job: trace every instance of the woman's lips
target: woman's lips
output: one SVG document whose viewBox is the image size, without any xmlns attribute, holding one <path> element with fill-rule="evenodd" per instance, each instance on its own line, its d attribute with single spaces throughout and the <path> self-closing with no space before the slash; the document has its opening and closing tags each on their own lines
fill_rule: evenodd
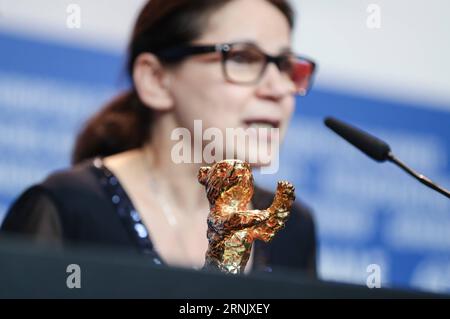
<svg viewBox="0 0 450 319">
<path fill-rule="evenodd" d="M 280 125 L 280 121 L 275 119 L 261 118 L 255 118 L 253 119 L 248 119 L 243 121 L 246 129 L 252 128 L 246 132 L 252 137 L 263 142 L 272 143 L 272 140 L 277 139 L 278 133 L 271 129 L 279 130 Z"/>
<path fill-rule="evenodd" d="M 243 121 L 246 127 L 249 128 L 279 128 L 280 124 L 280 121 L 275 119 L 259 118 L 256 118 L 252 119 L 248 119 Z"/>
</svg>

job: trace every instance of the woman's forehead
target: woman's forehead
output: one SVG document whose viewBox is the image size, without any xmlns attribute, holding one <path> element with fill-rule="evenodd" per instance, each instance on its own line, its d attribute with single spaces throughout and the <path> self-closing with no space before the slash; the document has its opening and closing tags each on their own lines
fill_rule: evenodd
<svg viewBox="0 0 450 319">
<path fill-rule="evenodd" d="M 291 47 L 291 31 L 288 20 L 280 10 L 266 0 L 235 0 L 211 14 L 207 27 L 196 43 L 221 43 L 244 42 L 251 42 L 257 45 L 269 53 L 275 54 L 284 52 Z"/>
</svg>

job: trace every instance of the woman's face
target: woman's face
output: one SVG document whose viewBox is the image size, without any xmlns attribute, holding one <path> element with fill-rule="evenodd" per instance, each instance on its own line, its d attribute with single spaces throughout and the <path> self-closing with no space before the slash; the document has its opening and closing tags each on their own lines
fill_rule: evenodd
<svg viewBox="0 0 450 319">
<path fill-rule="evenodd" d="M 203 130 L 210 128 L 217 128 L 222 132 L 224 137 L 227 128 L 270 127 L 267 123 L 273 123 L 279 130 L 281 140 L 285 133 L 290 118 L 294 109 L 294 97 L 292 87 L 284 78 L 275 64 L 269 63 L 260 81 L 254 84 L 237 84 L 226 80 L 222 72 L 221 59 L 220 53 L 195 55 L 188 58 L 170 72 L 170 89 L 174 102 L 173 110 L 178 126 L 187 128 L 194 134 L 194 120 L 201 120 Z M 281 11 L 265 0 L 234 0 L 211 15 L 209 23 L 203 35 L 193 43 L 204 45 L 249 41 L 255 43 L 265 52 L 272 55 L 278 55 L 290 48 L 291 32 L 288 21 Z M 223 154 L 226 154 L 225 147 L 230 145 L 229 141 L 225 141 Z M 251 163 L 259 167 L 262 163 Z M 246 152 L 252 152 L 257 150 L 251 149 Z M 245 161 L 249 158 L 240 158 Z"/>
</svg>

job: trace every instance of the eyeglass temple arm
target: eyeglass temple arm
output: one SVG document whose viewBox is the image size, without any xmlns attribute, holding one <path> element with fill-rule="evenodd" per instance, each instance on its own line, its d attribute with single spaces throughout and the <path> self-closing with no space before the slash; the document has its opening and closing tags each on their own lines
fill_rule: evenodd
<svg viewBox="0 0 450 319">
<path fill-rule="evenodd" d="M 166 60 L 175 60 L 183 58 L 192 55 L 193 55 L 216 52 L 218 50 L 217 46 L 187 46 L 183 47 L 179 47 L 164 49 L 160 51 L 155 52 L 156 55 L 165 59 Z"/>
</svg>

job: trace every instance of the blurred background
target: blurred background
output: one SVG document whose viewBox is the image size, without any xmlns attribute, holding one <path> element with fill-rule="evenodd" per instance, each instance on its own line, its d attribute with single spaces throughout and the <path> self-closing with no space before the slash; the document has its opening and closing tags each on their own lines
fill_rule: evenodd
<svg viewBox="0 0 450 319">
<path fill-rule="evenodd" d="M 376 1 L 354 0 L 292 0 L 298 14 L 293 46 L 299 52 L 314 58 L 320 65 L 314 88 L 307 98 L 298 98 L 296 112 L 281 157 L 281 169 L 277 175 L 257 175 L 255 180 L 273 191 L 277 180 L 284 178 L 291 180 L 296 185 L 298 197 L 314 210 L 319 244 L 318 264 L 320 276 L 328 280 L 366 284 L 369 264 L 379 265 L 381 273 L 381 286 L 416 289 L 450 293 L 450 203 L 448 199 L 423 186 L 392 165 L 376 163 L 333 134 L 322 123 L 324 116 L 332 115 L 362 128 L 387 141 L 399 158 L 446 188 L 450 188 L 450 45 L 448 34 L 450 27 L 450 2 L 443 0 L 384 0 Z M 126 45 L 135 18 L 144 0 L 37 0 L 0 0 L 0 223 L 11 202 L 27 187 L 42 180 L 50 172 L 68 167 L 75 135 L 85 120 L 108 100 L 127 86 L 124 65 Z"/>
</svg>

